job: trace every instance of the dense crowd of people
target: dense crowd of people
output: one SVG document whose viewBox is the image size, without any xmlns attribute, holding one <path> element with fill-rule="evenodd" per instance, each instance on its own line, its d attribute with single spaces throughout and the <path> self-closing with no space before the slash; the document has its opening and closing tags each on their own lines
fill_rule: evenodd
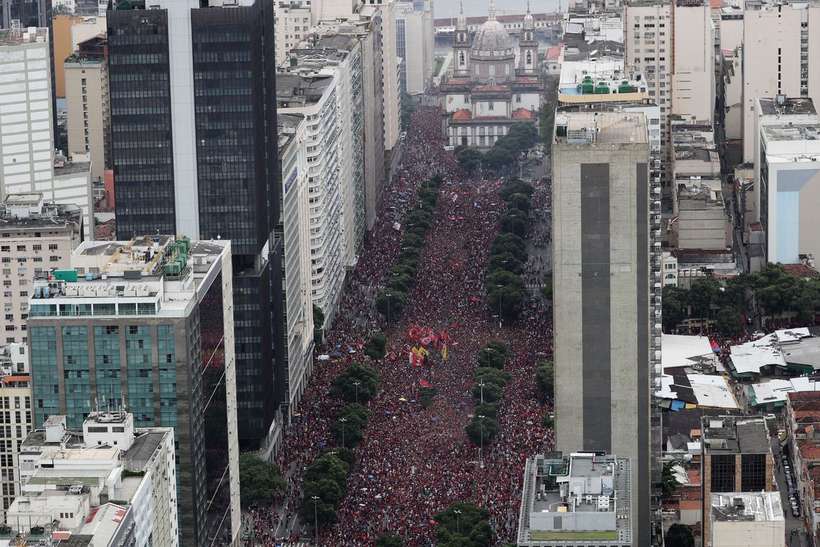
<svg viewBox="0 0 820 547">
<path fill-rule="evenodd" d="M 293 542 L 301 533 L 312 538 L 309 522 L 295 528 L 280 525 L 280 521 L 293 522 L 300 495 L 301 474 L 320 451 L 331 445 L 330 425 L 342 403 L 330 395 L 331 381 L 352 362 L 363 358 L 358 352 L 371 333 L 383 329 L 388 335 L 388 356 L 372 364 L 380 373 L 380 392 L 369 404 L 371 414 L 348 481 L 348 488 L 334 525 L 321 530 L 320 545 L 369 546 L 383 533 L 397 534 L 410 546 L 430 545 L 435 533 L 434 516 L 455 501 L 470 501 L 488 509 L 498 541 L 512 541 L 517 522 L 524 461 L 528 456 L 553 448 L 552 432 L 543 426 L 543 415 L 550 410 L 539 398 L 535 383 L 535 362 L 551 354 L 552 334 L 549 317 L 533 305 L 525 310 L 519 323 L 500 327 L 488 311 L 483 290 L 483 278 L 490 245 L 497 232 L 498 219 L 504 204 L 497 192 L 500 180 L 472 180 L 463 175 L 452 153 L 443 148 L 438 110 L 421 108 L 414 115 L 408 134 L 401 171 L 385 192 L 382 211 L 364 249 L 326 339 L 330 360 L 317 361 L 295 425 L 289 429 L 277 461 L 288 479 L 288 494 L 272 510 L 252 512 L 258 544 L 275 545 L 280 537 Z M 374 295 L 400 251 L 401 230 L 397 228 L 405 211 L 414 206 L 417 185 L 437 174 L 443 178 L 439 202 L 420 262 L 419 274 L 401 318 L 388 326 L 374 309 Z M 475 407 L 470 392 L 479 349 L 492 339 L 507 343 L 511 356 L 504 368 L 512 375 L 498 412 L 499 434 L 480 454 L 463 431 Z M 449 333 L 448 358 L 436 355 L 423 367 L 410 367 L 408 329 L 413 325 Z M 437 390 L 431 405 L 425 409 L 418 400 L 420 382 Z"/>
</svg>

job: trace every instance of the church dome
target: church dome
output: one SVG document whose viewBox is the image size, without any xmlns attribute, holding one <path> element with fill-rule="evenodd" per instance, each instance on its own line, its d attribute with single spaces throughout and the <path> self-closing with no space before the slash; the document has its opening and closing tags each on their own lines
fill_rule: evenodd
<svg viewBox="0 0 820 547">
<path fill-rule="evenodd" d="M 503 25 L 498 21 L 494 19 L 490 19 L 480 26 L 476 34 L 473 42 L 472 51 L 472 56 L 489 57 L 514 55 L 514 45 L 512 40 Z"/>
</svg>

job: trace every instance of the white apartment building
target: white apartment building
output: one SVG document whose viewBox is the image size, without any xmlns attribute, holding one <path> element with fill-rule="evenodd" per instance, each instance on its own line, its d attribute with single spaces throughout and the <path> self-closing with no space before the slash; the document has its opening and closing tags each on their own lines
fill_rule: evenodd
<svg viewBox="0 0 820 547">
<path fill-rule="evenodd" d="M 2 314 L 0 318 L 0 344 L 14 343 L 25 344 L 27 340 L 28 301 L 32 293 L 35 273 L 69 267 L 71 252 L 81 243 L 83 218 L 78 207 L 58 205 L 44 201 L 42 193 L 9 194 L 0 205 L 0 279 L 2 283 Z"/>
<path fill-rule="evenodd" d="M 287 62 L 287 53 L 298 46 L 307 36 L 312 25 L 310 1 L 290 0 L 292 1 L 275 1 L 274 6 L 275 28 L 275 57 L 277 66 Z"/>
<path fill-rule="evenodd" d="M 820 4 L 788 1 L 748 0 L 745 7 L 744 20 L 743 55 L 744 82 L 743 97 L 743 158 L 745 162 L 752 162 L 756 153 L 754 146 L 756 138 L 756 102 L 763 97 L 773 97 L 780 94 L 790 97 L 808 97 L 820 102 Z"/>
<path fill-rule="evenodd" d="M 85 238 L 93 238 L 93 205 L 89 163 L 80 161 L 73 163 L 55 156 L 53 133 L 48 28 L 31 28 L 23 30 L 0 30 L 0 123 L 0 199 L 10 193 L 42 192 L 45 198 L 59 204 L 76 205 L 83 210 Z"/>
<path fill-rule="evenodd" d="M 298 412 L 300 400 L 312 371 L 313 331 L 314 327 L 312 310 L 313 302 L 311 293 L 310 214 L 306 136 L 307 123 L 304 116 L 279 112 L 277 117 L 279 140 L 279 157 L 282 186 L 282 223 L 284 247 L 284 278 L 286 314 L 287 320 L 286 329 L 288 356 L 289 417 Z"/>
<path fill-rule="evenodd" d="M 337 92 L 338 83 L 335 75 L 320 75 L 306 70 L 303 75 L 298 69 L 291 72 L 278 72 L 277 77 L 277 114 L 302 114 L 306 119 L 305 142 L 307 153 L 307 169 L 310 225 L 311 295 L 313 302 L 322 309 L 328 322 L 332 322 L 345 277 L 343 258 L 344 236 L 342 232 L 342 199 L 339 176 L 340 172 L 339 142 L 342 138 L 338 113 Z"/>
<path fill-rule="evenodd" d="M 9 508 L 7 514 L 7 525 L 24 537 L 38 535 L 37 527 L 46 528 L 59 539 L 72 539 L 72 545 L 86 546 L 126 544 L 141 547 L 153 545 L 179 546 L 179 528 L 177 520 L 177 487 L 173 428 L 134 428 L 133 415 L 124 411 L 106 412 L 97 411 L 90 414 L 84 422 L 82 436 L 67 430 L 65 416 L 52 416 L 44 423 L 44 429 L 33 431 L 22 444 L 20 454 L 21 491 Z"/>
<path fill-rule="evenodd" d="M 68 157 L 87 158 L 91 162 L 90 173 L 92 180 L 98 181 L 103 179 L 107 161 L 107 140 L 110 127 L 110 103 L 108 93 L 108 74 L 107 63 L 104 57 L 77 52 L 65 60 L 64 64 L 67 119 Z"/>
</svg>

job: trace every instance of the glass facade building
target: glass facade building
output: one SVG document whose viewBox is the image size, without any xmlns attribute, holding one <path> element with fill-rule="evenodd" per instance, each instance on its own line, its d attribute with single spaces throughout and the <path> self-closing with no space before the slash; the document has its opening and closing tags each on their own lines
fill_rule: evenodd
<svg viewBox="0 0 820 547">
<path fill-rule="evenodd" d="M 239 437 L 243 449 L 253 450 L 263 445 L 285 399 L 282 384 L 287 373 L 283 342 L 281 271 L 281 246 L 273 235 L 279 217 L 280 197 L 277 183 L 275 79 L 273 2 L 243 0 L 231 8 L 208 7 L 198 0 L 157 0 L 158 9 L 133 9 L 110 12 L 108 21 L 113 162 L 117 185 L 116 206 L 118 236 L 128 238 L 135 234 L 176 233 L 196 238 L 230 240 L 233 252 L 234 302 L 239 412 Z"/>
</svg>

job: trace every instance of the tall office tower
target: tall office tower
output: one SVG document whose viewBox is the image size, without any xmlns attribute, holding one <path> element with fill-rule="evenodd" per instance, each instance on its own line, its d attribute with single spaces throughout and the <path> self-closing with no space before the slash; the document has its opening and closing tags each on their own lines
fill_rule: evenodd
<svg viewBox="0 0 820 547">
<path fill-rule="evenodd" d="M 198 238 L 232 240 L 240 441 L 245 449 L 256 449 L 272 440 L 281 424 L 277 417 L 280 404 L 285 400 L 284 386 L 285 366 L 281 284 L 281 242 L 271 237 L 279 216 L 280 197 L 277 182 L 274 39 L 273 2 L 261 0 L 242 0 L 224 8 L 222 0 L 154 0 L 147 9 L 113 10 L 108 17 L 109 59 L 113 165 L 115 170 L 117 231 L 122 239 L 145 233 L 172 233 Z"/>
<path fill-rule="evenodd" d="M 0 255 L 3 285 L 2 299 L 3 313 L 0 319 L 1 344 L 15 343 L 26 344 L 27 340 L 26 320 L 28 316 L 28 301 L 32 291 L 32 281 L 37 273 L 68 266 L 72 252 L 82 241 L 82 215 L 78 207 L 58 205 L 44 200 L 41 193 L 26 194 L 9 194 L 0 205 Z"/>
<path fill-rule="evenodd" d="M 744 17 L 743 46 L 743 117 L 744 161 L 751 164 L 757 152 L 754 148 L 756 125 L 755 105 L 760 98 L 781 95 L 792 97 L 811 97 L 815 103 L 820 102 L 820 4 L 812 2 L 748 0 Z"/>
<path fill-rule="evenodd" d="M 79 44 L 78 50 L 64 60 L 65 93 L 67 116 L 68 155 L 72 157 L 77 156 L 87 157 L 91 164 L 91 177 L 95 182 L 103 179 L 105 169 L 109 164 L 110 146 L 110 103 L 108 93 L 108 67 L 105 59 L 106 39 L 102 37 L 95 37 Z"/>
<path fill-rule="evenodd" d="M 83 223 L 85 239 L 93 236 L 93 200 L 89 170 L 90 166 L 87 162 L 68 162 L 54 151 L 53 127 L 54 113 L 50 92 L 52 83 L 49 58 L 48 28 L 0 30 L 0 87 L 0 103 L 4 104 L 0 112 L 0 198 L 11 193 L 41 193 L 48 201 L 80 207 L 85 218 Z"/>
<path fill-rule="evenodd" d="M 108 408 L 127 407 L 137 427 L 173 427 L 176 444 L 180 545 L 201 547 L 238 539 L 240 525 L 237 423 L 237 394 L 235 362 L 231 241 L 193 241 L 158 235 L 117 242 L 83 242 L 71 256 L 71 266 L 37 278 L 30 303 L 29 348 L 32 376 L 34 420 L 37 425 L 54 416 L 66 416 L 68 430 L 79 431 L 85 418 L 98 406 Z"/>
<path fill-rule="evenodd" d="M 655 304 L 650 294 L 650 204 L 649 151 L 647 124 L 643 114 L 604 112 L 558 112 L 553 149 L 553 272 L 555 300 L 554 354 L 556 377 L 556 447 L 563 452 L 611 452 L 629 458 L 632 472 L 633 545 L 649 545 L 652 530 L 651 493 L 650 382 L 652 344 L 650 324 Z"/>
</svg>

